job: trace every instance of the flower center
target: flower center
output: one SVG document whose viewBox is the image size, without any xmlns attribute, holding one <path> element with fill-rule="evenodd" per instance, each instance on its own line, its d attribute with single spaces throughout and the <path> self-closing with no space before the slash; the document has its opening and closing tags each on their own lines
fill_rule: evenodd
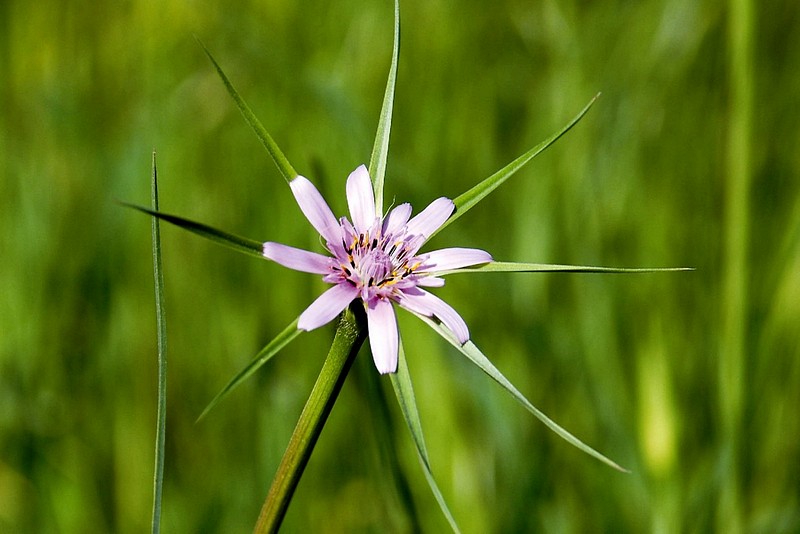
<svg viewBox="0 0 800 534">
<path fill-rule="evenodd" d="M 423 263 L 411 254 L 411 240 L 390 235 L 383 236 L 378 221 L 371 231 L 353 237 L 349 245 L 343 244 L 346 258 L 339 257 L 339 266 L 345 279 L 364 291 L 366 296 L 389 296 L 396 285 L 411 275 Z"/>
<path fill-rule="evenodd" d="M 365 255 L 361 258 L 356 267 L 360 275 L 362 282 L 366 280 L 366 285 L 370 286 L 382 284 L 387 278 L 393 277 L 394 265 L 389 255 L 381 249 L 367 250 Z"/>
</svg>

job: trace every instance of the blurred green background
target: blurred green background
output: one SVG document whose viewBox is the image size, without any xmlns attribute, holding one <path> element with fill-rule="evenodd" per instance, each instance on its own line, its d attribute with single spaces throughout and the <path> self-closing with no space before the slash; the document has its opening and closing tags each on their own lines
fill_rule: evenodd
<svg viewBox="0 0 800 534">
<path fill-rule="evenodd" d="M 428 1 L 402 5 L 402 47 L 386 192 L 420 209 L 436 196 L 456 196 L 565 124 L 599 90 L 604 95 L 576 128 L 430 245 L 482 247 L 504 260 L 623 266 L 694 266 L 696 272 L 640 275 L 496 274 L 454 277 L 438 293 L 465 316 L 477 344 L 536 405 L 583 440 L 634 471 L 629 476 L 615 472 L 559 440 L 500 388 L 413 317 L 399 315 L 435 475 L 464 532 L 800 532 L 800 195 L 800 10 L 795 0 L 764 2 L 738 25 L 739 2 L 676 0 L 610 1 Z M 0 1 L 0 281 L 0 532 L 141 532 L 150 527 L 156 399 L 155 317 L 148 217 L 116 205 L 116 199 L 149 204 L 150 152 L 158 150 L 162 209 L 249 237 L 314 249 L 319 239 L 300 213 L 277 170 L 231 101 L 192 34 L 200 36 L 298 170 L 317 184 L 339 214 L 345 213 L 344 179 L 369 156 L 392 50 L 390 1 L 120 2 Z M 322 363 L 333 327 L 302 336 L 198 425 L 194 420 L 213 395 L 324 288 L 320 280 L 229 251 L 173 227 L 163 226 L 169 342 L 167 449 L 163 525 L 166 532 L 245 532 L 251 529 L 300 410 Z M 286 532 L 441 532 L 448 528 L 426 484 L 386 377 L 378 378 L 367 352 L 358 358 L 285 519 Z M 384 412 L 376 388 L 387 393 L 389 412 Z"/>
</svg>

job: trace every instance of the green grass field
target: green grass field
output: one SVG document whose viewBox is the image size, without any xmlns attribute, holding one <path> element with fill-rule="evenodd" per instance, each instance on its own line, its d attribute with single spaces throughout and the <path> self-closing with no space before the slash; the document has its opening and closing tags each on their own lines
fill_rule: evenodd
<svg viewBox="0 0 800 534">
<path fill-rule="evenodd" d="M 411 202 L 417 211 L 437 196 L 457 196 L 566 124 L 599 90 L 604 94 L 575 128 L 480 205 L 435 238 L 428 249 L 460 245 L 488 250 L 498 260 L 628 267 L 691 266 L 694 272 L 623 275 L 494 273 L 453 277 L 437 293 L 464 315 L 475 342 L 530 400 L 573 434 L 633 471 L 619 474 L 564 443 L 418 319 L 400 312 L 402 334 L 435 476 L 463 532 L 791 533 L 800 531 L 800 105 L 800 9 L 794 0 L 654 1 L 431 1 L 402 3 L 402 43 L 386 187 L 387 202 Z M 203 41 L 299 172 L 315 182 L 338 214 L 345 214 L 344 182 L 349 172 L 369 159 L 389 65 L 392 41 L 392 2 L 264 0 L 260 2 L 29 2 L 0 2 L 0 497 L 0 532 L 144 532 L 150 524 L 156 409 L 156 334 L 149 218 L 117 204 L 119 200 L 148 205 L 151 150 L 158 152 L 161 209 L 252 238 L 316 250 L 318 239 L 268 155 L 243 120 L 193 34 Z M 233 252 L 166 224 L 162 228 L 169 348 L 166 460 L 162 525 L 165 532 L 250 532 L 293 428 L 332 339 L 333 325 L 301 336 L 198 424 L 194 420 L 224 384 L 323 290 L 320 279 Z M 286 516 L 285 532 L 446 532 L 448 527 L 426 483 L 387 377 L 379 377 L 365 347 L 355 364 Z"/>
</svg>

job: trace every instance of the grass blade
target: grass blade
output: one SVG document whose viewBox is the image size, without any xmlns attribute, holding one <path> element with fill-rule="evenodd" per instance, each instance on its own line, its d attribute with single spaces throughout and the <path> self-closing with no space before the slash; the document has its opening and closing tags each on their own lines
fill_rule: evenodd
<svg viewBox="0 0 800 534">
<path fill-rule="evenodd" d="M 400 23 L 399 0 L 395 0 L 394 13 L 394 39 L 391 63 L 384 97 L 380 114 L 379 121 L 369 167 L 369 173 L 373 180 L 374 195 L 376 200 L 376 212 L 380 214 L 383 210 L 383 196 L 385 172 L 387 162 L 388 150 L 391 127 L 395 88 L 398 64 L 400 41 Z"/>
<path fill-rule="evenodd" d="M 197 40 L 212 63 L 230 95 L 233 99 L 248 124 L 255 133 L 270 155 L 281 173 L 287 182 L 291 181 L 298 174 L 270 135 L 263 126 L 247 104 L 238 93 L 232 84 L 210 52 L 198 38 Z"/>
<path fill-rule="evenodd" d="M 597 459 L 615 469 L 625 473 L 629 471 L 587 445 L 556 423 L 531 403 L 491 362 L 472 341 L 468 341 L 462 346 L 446 328 L 435 320 L 426 316 L 414 314 L 427 323 L 438 333 L 488 375 L 496 381 L 530 412 L 560 437 L 585 453 Z"/>
<path fill-rule="evenodd" d="M 157 534 L 160 530 L 165 452 L 167 353 L 167 342 L 166 321 L 164 303 L 164 285 L 160 233 L 160 227 L 158 218 L 151 219 L 153 265 L 154 273 L 157 332 L 158 383 L 157 388 L 157 419 L 155 453 L 154 484 L 154 493 L 151 526 L 151 533 Z M 153 150 L 152 160 L 151 203 L 153 210 L 158 211 L 158 195 L 156 154 Z"/>
<path fill-rule="evenodd" d="M 401 464 L 401 446 L 398 431 L 405 433 L 406 429 L 398 426 L 395 411 L 390 408 L 389 394 L 384 386 L 384 375 L 378 374 L 371 360 L 363 365 L 356 365 L 353 370 L 357 373 L 355 379 L 359 388 L 364 388 L 365 398 L 370 418 L 369 423 L 379 448 L 379 457 L 375 459 L 385 471 L 381 479 L 391 481 L 399 501 L 398 516 L 404 516 L 402 520 L 394 520 L 394 514 L 381 526 L 383 530 L 389 532 L 423 532 L 420 514 L 415 503 L 414 494 L 407 470 Z M 393 392 L 391 402 L 396 403 Z M 407 524 L 400 522 L 407 520 Z"/>
<path fill-rule="evenodd" d="M 247 366 L 234 376 L 224 388 L 217 394 L 203 411 L 197 419 L 197 423 L 206 416 L 218 403 L 269 360 L 299 335 L 302 331 L 297 328 L 297 319 L 296 319 L 282 331 L 260 351 L 256 355 Z"/>
<path fill-rule="evenodd" d="M 693 271 L 695 269 L 684 267 L 654 268 L 620 268 L 593 266 L 584 266 L 553 264 L 507 262 L 491 262 L 486 264 L 474 267 L 460 268 L 442 272 L 441 275 L 468 273 L 495 272 L 555 272 L 578 273 L 594 273 L 625 274 L 663 272 Z"/>
<path fill-rule="evenodd" d="M 398 364 L 397 372 L 390 375 L 392 384 L 402 413 L 413 438 L 424 473 L 430 487 L 442 511 L 454 532 L 460 532 L 458 527 L 437 485 L 433 476 L 427 451 L 424 440 L 414 393 L 402 344 L 402 341 L 399 345 Z"/>
<path fill-rule="evenodd" d="M 580 121 L 600 96 L 599 92 L 572 120 L 559 131 L 520 156 L 504 167 L 469 190 L 454 199 L 456 210 L 439 230 L 439 231 L 456 220 L 493 191 L 531 160 L 549 147 Z"/>
<path fill-rule="evenodd" d="M 164 220 L 179 227 L 206 238 L 217 243 L 240 252 L 259 257 L 263 259 L 263 243 L 219 230 L 204 224 L 177 216 L 164 213 L 159 211 L 128 203 L 122 202 L 123 205 L 153 216 L 155 218 Z"/>
</svg>

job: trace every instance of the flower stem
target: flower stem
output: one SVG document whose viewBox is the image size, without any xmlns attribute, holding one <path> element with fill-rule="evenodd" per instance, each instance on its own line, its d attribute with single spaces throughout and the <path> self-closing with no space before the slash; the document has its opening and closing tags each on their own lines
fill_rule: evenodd
<svg viewBox="0 0 800 534">
<path fill-rule="evenodd" d="M 285 515 L 294 492 L 319 436 L 352 364 L 366 336 L 366 318 L 362 308 L 354 306 L 343 313 L 326 360 L 299 419 L 260 513 L 254 532 L 258 534 L 277 532 Z"/>
</svg>

